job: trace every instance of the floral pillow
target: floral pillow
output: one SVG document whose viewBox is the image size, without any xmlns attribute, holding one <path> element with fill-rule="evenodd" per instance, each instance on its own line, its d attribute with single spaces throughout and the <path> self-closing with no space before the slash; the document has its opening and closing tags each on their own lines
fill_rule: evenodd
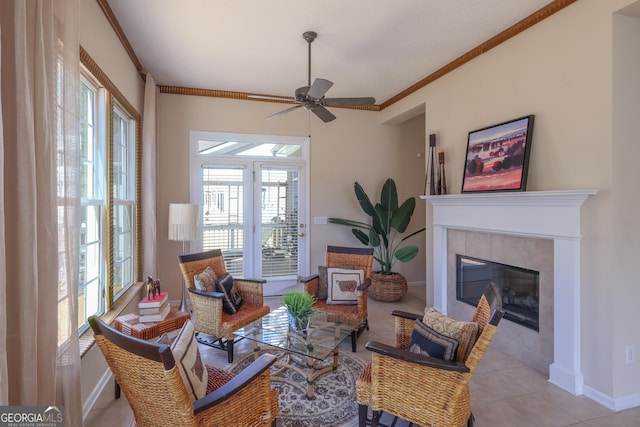
<svg viewBox="0 0 640 427">
<path fill-rule="evenodd" d="M 194 284 L 197 289 L 210 292 L 216 292 L 215 282 L 217 277 L 213 269 L 209 266 L 201 273 L 194 276 Z"/>
</svg>

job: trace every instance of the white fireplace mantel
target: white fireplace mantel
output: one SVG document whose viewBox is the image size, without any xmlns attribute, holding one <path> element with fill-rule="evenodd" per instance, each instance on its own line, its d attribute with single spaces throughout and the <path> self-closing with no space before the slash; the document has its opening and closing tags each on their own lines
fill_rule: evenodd
<svg viewBox="0 0 640 427">
<path fill-rule="evenodd" d="M 581 238 L 580 223 L 580 210 L 587 197 L 597 194 L 597 190 L 570 190 L 566 191 L 545 191 L 459 194 L 454 195 L 420 196 L 433 206 L 433 253 L 434 305 L 440 311 L 447 313 L 447 229 L 468 230 L 554 240 L 554 360 L 549 369 L 549 381 L 575 395 L 582 395 L 583 379 L 581 368 L 580 339 L 580 309 L 581 267 L 580 242 Z"/>
</svg>

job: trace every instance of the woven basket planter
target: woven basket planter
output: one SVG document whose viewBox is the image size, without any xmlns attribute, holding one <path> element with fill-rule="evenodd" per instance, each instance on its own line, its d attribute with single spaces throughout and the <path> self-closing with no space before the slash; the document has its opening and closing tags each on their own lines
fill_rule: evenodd
<svg viewBox="0 0 640 427">
<path fill-rule="evenodd" d="M 394 273 L 389 275 L 384 275 L 374 271 L 371 275 L 371 284 L 369 288 L 369 296 L 375 300 L 387 302 L 399 301 L 407 294 L 407 282 L 404 276 L 398 273 Z"/>
</svg>

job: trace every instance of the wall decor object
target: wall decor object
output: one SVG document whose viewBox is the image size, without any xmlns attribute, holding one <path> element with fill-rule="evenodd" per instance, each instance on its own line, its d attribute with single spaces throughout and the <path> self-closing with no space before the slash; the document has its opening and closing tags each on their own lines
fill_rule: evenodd
<svg viewBox="0 0 640 427">
<path fill-rule="evenodd" d="M 462 187 L 462 193 L 500 191 L 526 191 L 526 185 L 534 122 L 534 114 L 469 132 Z"/>
<path fill-rule="evenodd" d="M 427 162 L 427 166 L 425 176 L 425 183 L 424 194 L 434 195 L 436 194 L 435 173 L 435 156 L 436 138 L 436 134 L 429 134 L 429 152 Z M 427 194 L 427 187 L 429 187 L 429 191 Z"/>
<path fill-rule="evenodd" d="M 446 195 L 447 193 L 446 177 L 445 172 L 445 167 L 444 169 L 445 162 L 444 149 L 440 148 L 438 151 L 438 162 L 439 166 L 438 173 L 437 189 L 436 190 L 437 194 L 442 195 Z"/>
</svg>

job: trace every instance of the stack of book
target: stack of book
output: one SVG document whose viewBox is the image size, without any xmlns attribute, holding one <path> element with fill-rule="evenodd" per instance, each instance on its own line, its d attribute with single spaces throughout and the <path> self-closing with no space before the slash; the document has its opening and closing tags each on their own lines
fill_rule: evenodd
<svg viewBox="0 0 640 427">
<path fill-rule="evenodd" d="M 146 322 L 158 322 L 164 320 L 170 311 L 170 307 L 168 299 L 168 292 L 163 292 L 153 297 L 148 297 L 139 302 L 139 322 L 145 323 Z"/>
</svg>

